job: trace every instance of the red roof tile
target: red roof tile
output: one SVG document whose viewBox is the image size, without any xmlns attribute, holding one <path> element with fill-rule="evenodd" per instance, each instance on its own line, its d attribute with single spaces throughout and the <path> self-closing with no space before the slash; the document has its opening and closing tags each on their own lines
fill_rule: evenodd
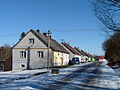
<svg viewBox="0 0 120 90">
<path fill-rule="evenodd" d="M 62 43 L 65 47 L 69 49 L 73 54 L 79 55 L 80 54 L 73 49 L 75 48 L 73 48 L 69 45 L 65 43 Z"/>
</svg>

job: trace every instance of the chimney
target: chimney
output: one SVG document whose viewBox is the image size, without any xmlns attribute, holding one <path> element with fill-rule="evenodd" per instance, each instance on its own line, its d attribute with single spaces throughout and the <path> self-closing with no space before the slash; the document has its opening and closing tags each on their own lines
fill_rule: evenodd
<svg viewBox="0 0 120 90">
<path fill-rule="evenodd" d="M 40 33 L 40 31 L 41 30 L 37 29 L 37 32 Z"/>
<path fill-rule="evenodd" d="M 47 33 L 43 33 L 44 36 L 47 37 Z"/>
</svg>

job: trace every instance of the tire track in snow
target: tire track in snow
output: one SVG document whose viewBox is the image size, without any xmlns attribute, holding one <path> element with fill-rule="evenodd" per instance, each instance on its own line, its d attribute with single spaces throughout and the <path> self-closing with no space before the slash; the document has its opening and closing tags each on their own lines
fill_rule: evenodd
<svg viewBox="0 0 120 90">
<path fill-rule="evenodd" d="M 96 65 L 96 62 L 92 63 L 91 63 L 87 65 L 83 66 L 79 66 L 79 68 L 71 73 L 65 77 L 58 81 L 54 81 L 56 82 L 50 84 L 50 86 L 47 86 L 49 87 L 45 89 L 50 90 L 57 90 L 62 88 L 67 85 L 69 85 L 69 81 L 71 81 L 75 78 L 79 77 L 80 73 L 84 72 L 91 67 Z"/>
</svg>

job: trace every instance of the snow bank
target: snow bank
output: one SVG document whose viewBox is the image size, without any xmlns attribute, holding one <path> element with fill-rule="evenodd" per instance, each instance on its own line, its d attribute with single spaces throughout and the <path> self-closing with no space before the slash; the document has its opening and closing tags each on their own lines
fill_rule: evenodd
<svg viewBox="0 0 120 90">
<path fill-rule="evenodd" d="M 113 70 L 116 71 L 116 75 L 117 73 L 120 78 L 120 68 L 115 69 Z"/>
<path fill-rule="evenodd" d="M 100 71 L 101 71 L 100 79 L 99 80 L 99 84 L 97 84 L 101 87 L 107 87 L 112 89 L 116 89 L 120 88 L 120 79 L 117 74 L 110 66 L 106 65 L 104 64 L 106 63 L 102 63 Z"/>
</svg>

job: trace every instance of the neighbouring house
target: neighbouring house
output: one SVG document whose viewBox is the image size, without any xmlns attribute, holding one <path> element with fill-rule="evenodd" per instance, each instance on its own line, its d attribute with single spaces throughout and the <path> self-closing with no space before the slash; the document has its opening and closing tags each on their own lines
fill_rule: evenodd
<svg viewBox="0 0 120 90">
<path fill-rule="evenodd" d="M 103 57 L 105 56 L 96 56 L 96 59 L 99 61 L 105 61 L 107 60 Z"/>
<path fill-rule="evenodd" d="M 87 62 L 89 58 L 88 54 L 86 54 L 88 53 L 82 50 L 81 51 L 84 55 L 85 62 Z"/>
<path fill-rule="evenodd" d="M 0 47 L 0 71 L 11 71 L 12 69 L 12 57 L 11 53 L 12 55 L 12 50 L 10 46 L 6 44 Z"/>
<path fill-rule="evenodd" d="M 80 50 L 80 49 L 76 47 L 74 48 L 81 56 L 81 62 L 86 62 L 86 58 L 87 58 L 85 53 L 82 53 L 84 52 Z"/>
<path fill-rule="evenodd" d="M 50 39 L 50 44 L 49 55 L 48 52 L 48 37 L 46 33 L 41 34 L 39 30 L 35 31 L 36 30 L 31 30 L 20 40 L 19 41 L 13 48 L 12 51 L 12 60 L 13 64 L 12 66 L 13 70 L 18 70 L 31 69 L 40 68 L 44 68 L 49 66 L 50 67 L 63 65 L 67 65 L 69 61 L 69 52 L 64 48 L 55 40 L 51 38 Z M 48 54 L 49 56 L 49 61 L 48 58 Z"/>
<path fill-rule="evenodd" d="M 71 46 L 66 43 L 61 42 L 63 43 L 61 44 L 69 53 L 69 60 L 71 60 L 75 57 L 78 57 L 81 62 L 81 55 Z"/>
<path fill-rule="evenodd" d="M 12 69 L 12 58 L 10 57 L 4 60 L 0 60 L 0 71 L 11 71 Z"/>
</svg>

